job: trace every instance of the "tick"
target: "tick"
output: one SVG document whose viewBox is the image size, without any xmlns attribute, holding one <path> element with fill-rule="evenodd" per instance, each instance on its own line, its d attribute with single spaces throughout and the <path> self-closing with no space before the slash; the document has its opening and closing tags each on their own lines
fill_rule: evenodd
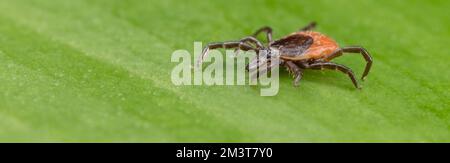
<svg viewBox="0 0 450 163">
<path fill-rule="evenodd" d="M 208 44 L 203 50 L 199 63 L 201 63 L 203 59 L 207 55 L 209 50 L 218 48 L 233 49 L 245 51 L 254 50 L 258 55 L 263 54 L 267 55 L 267 58 L 274 55 L 278 55 L 280 59 L 279 66 L 285 67 L 294 77 L 293 85 L 298 86 L 305 69 L 322 70 L 327 69 L 336 70 L 341 72 L 347 74 L 356 88 L 360 88 L 353 72 L 351 69 L 341 64 L 330 62 L 335 58 L 341 56 L 346 53 L 357 53 L 362 55 L 366 62 L 365 69 L 361 79 L 364 80 L 371 68 L 372 62 L 372 58 L 368 51 L 364 48 L 359 46 L 340 47 L 336 41 L 325 35 L 315 31 L 316 23 L 313 22 L 298 31 L 277 40 L 272 40 L 272 28 L 268 27 L 264 27 L 258 30 L 252 35 L 244 38 L 238 41 L 232 41 Z M 256 57 L 246 65 L 247 70 L 256 70 L 261 63 Z M 262 32 L 266 33 L 267 40 L 268 42 L 266 47 L 256 37 Z M 258 70 L 258 74 L 265 73 L 276 65 L 271 64 L 270 59 L 264 62 L 268 65 L 266 70 Z"/>
</svg>

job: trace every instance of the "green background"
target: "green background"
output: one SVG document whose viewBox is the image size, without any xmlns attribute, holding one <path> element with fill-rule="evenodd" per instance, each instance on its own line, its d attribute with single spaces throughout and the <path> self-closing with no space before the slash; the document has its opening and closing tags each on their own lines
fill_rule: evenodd
<svg viewBox="0 0 450 163">
<path fill-rule="evenodd" d="M 449 71 L 449 56 L 450 35 L 449 16 L 450 0 L 364 0 L 282 1 L 196 0 L 192 1 L 140 0 L 0 0 L 0 141 L 75 142 L 81 141 L 122 142 L 325 142 L 450 142 Z M 345 75 L 332 71 L 306 71 L 299 87 L 293 87 L 291 78 L 285 70 L 281 72 L 279 95 L 272 97 L 261 97 L 257 86 L 173 86 L 169 75 L 176 64 L 169 61 L 172 51 L 179 49 L 186 49 L 192 52 L 194 40 L 204 42 L 234 40 L 247 36 L 262 26 L 268 25 L 274 28 L 274 37 L 279 38 L 296 30 L 311 21 L 317 21 L 319 26 L 317 30 L 331 36 L 342 45 L 362 45 L 372 53 L 374 60 L 373 68 L 366 81 L 361 83 L 363 90 L 356 90 Z M 365 63 L 360 55 L 347 55 L 334 61 L 351 67 L 360 78 Z"/>
</svg>

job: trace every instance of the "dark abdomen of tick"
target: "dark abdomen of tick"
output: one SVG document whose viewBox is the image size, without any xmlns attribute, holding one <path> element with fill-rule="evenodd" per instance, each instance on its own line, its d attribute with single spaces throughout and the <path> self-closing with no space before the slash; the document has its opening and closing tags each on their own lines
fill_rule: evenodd
<svg viewBox="0 0 450 163">
<path fill-rule="evenodd" d="M 314 41 L 312 37 L 306 35 L 298 34 L 293 34 L 284 38 L 274 41 L 271 45 L 271 47 L 275 47 L 275 48 L 279 49 L 280 55 L 284 56 L 293 57 L 299 56 L 304 54 L 313 43 Z"/>
</svg>

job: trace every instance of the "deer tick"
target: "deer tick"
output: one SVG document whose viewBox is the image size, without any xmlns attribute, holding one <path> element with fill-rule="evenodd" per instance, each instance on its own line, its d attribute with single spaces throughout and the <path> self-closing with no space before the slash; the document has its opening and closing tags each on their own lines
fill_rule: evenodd
<svg viewBox="0 0 450 163">
<path fill-rule="evenodd" d="M 313 22 L 298 31 L 277 40 L 272 40 L 272 28 L 268 27 L 264 27 L 258 30 L 252 35 L 244 38 L 238 41 L 234 41 L 215 43 L 210 43 L 204 48 L 203 53 L 199 61 L 200 64 L 210 49 L 224 48 L 227 49 L 233 49 L 245 51 L 254 50 L 258 56 L 262 52 L 268 56 L 274 55 L 278 55 L 280 59 L 279 66 L 286 67 L 289 72 L 294 75 L 294 86 L 298 86 L 303 74 L 304 69 L 322 70 L 325 69 L 337 70 L 347 74 L 356 88 L 360 88 L 351 69 L 343 65 L 331 62 L 330 61 L 335 58 L 341 56 L 345 53 L 359 53 L 364 57 L 366 64 L 364 72 L 361 79 L 363 80 L 369 73 L 372 63 L 372 58 L 369 53 L 365 48 L 359 46 L 339 47 L 336 41 L 318 32 L 313 31 L 316 26 L 316 22 Z M 262 64 L 255 57 L 246 67 L 247 70 L 258 69 L 258 65 Z M 266 33 L 268 43 L 265 47 L 256 37 L 262 32 Z M 267 72 L 271 67 L 278 66 L 270 64 L 270 60 L 266 61 L 268 65 L 266 70 L 258 70 L 258 74 Z"/>
</svg>

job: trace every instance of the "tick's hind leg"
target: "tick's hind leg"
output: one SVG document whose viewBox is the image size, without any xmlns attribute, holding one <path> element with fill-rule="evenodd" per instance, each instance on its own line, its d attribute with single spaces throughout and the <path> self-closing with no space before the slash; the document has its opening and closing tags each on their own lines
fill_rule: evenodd
<svg viewBox="0 0 450 163">
<path fill-rule="evenodd" d="M 364 80 L 365 78 L 368 74 L 371 68 L 373 60 L 371 56 L 367 50 L 365 48 L 361 47 L 344 47 L 346 48 L 342 48 L 343 52 L 354 53 L 359 53 L 363 56 L 367 63 L 366 64 L 365 70 L 363 74 L 361 79 Z"/>
<path fill-rule="evenodd" d="M 310 24 L 300 29 L 299 31 L 309 31 L 314 30 L 317 25 L 317 23 L 315 22 L 311 22 Z"/>
<path fill-rule="evenodd" d="M 367 50 L 365 48 L 361 47 L 354 46 L 352 47 L 345 47 L 338 50 L 326 57 L 325 60 L 329 61 L 332 60 L 332 59 L 340 56 L 344 54 L 342 53 L 360 53 L 364 58 L 366 62 L 366 64 L 364 72 L 361 78 L 363 81 L 368 74 L 371 68 L 372 64 L 373 61 L 371 56 Z"/>
<path fill-rule="evenodd" d="M 252 36 L 256 38 L 261 32 L 265 32 L 266 34 L 267 40 L 269 44 L 273 42 L 272 37 L 272 31 L 273 31 L 271 27 L 266 26 L 264 27 L 263 27 L 256 31 Z"/>
<path fill-rule="evenodd" d="M 293 85 L 296 86 L 298 86 L 301 79 L 302 79 L 303 73 L 303 69 L 296 65 L 294 62 L 290 61 L 286 61 L 285 64 L 285 65 L 290 73 L 293 75 L 294 79 Z"/>
<path fill-rule="evenodd" d="M 348 75 L 351 80 L 353 84 L 356 88 L 360 89 L 359 85 L 358 84 L 356 79 L 355 78 L 354 74 L 351 69 L 343 65 L 338 64 L 330 62 L 317 62 L 319 63 L 315 63 L 309 64 L 307 68 L 311 69 L 320 70 L 327 69 L 334 70 L 338 70 Z"/>
</svg>

